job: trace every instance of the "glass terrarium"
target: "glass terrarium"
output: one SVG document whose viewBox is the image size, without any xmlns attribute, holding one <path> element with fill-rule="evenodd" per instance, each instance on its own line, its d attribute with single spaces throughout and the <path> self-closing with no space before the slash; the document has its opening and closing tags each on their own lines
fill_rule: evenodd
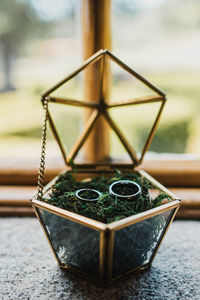
<svg viewBox="0 0 200 300">
<path fill-rule="evenodd" d="M 144 171 L 138 169 L 151 142 L 166 100 L 164 93 L 157 88 L 107 50 L 100 50 L 72 73 L 42 95 L 42 100 L 45 111 L 45 116 L 41 162 L 39 177 L 38 193 L 31 201 L 40 222 L 60 267 L 80 275 L 102 285 L 109 285 L 125 275 L 149 268 L 164 236 L 177 211 L 180 204 L 180 200 L 152 177 Z M 141 183 L 141 198 L 144 193 L 150 202 L 148 209 L 124 216 L 119 216 L 107 222 L 101 219 L 96 219 L 80 213 L 76 210 L 70 210 L 58 205 L 52 201 L 52 190 L 59 179 L 59 176 L 54 179 L 44 188 L 44 164 L 47 122 L 48 121 L 66 164 L 66 169 L 63 174 L 72 173 L 77 182 L 83 182 L 87 186 L 87 180 L 102 176 L 110 180 L 115 176 L 116 168 L 119 172 L 137 175 L 139 180 L 148 184 L 148 191 Z M 107 75 L 107 71 L 110 61 L 117 65 L 150 89 L 154 94 L 121 101 L 108 101 L 104 96 L 104 81 Z M 65 87 L 71 79 L 76 79 L 76 83 L 81 87 L 81 80 L 77 77 L 91 67 L 100 69 L 101 79 L 100 92 L 102 96 L 99 102 L 91 102 L 81 98 L 81 93 L 76 91 L 75 100 L 71 97 L 55 96 L 55 92 Z M 100 118 L 104 118 L 111 131 L 110 135 L 112 144 L 111 149 L 112 155 L 101 161 L 85 161 L 82 149 L 85 145 L 98 124 Z M 138 107 L 142 105 L 142 110 L 152 104 L 157 106 L 157 112 L 152 111 L 153 121 L 149 130 L 145 130 L 144 143 L 140 151 L 136 150 L 130 140 L 130 132 L 126 132 L 126 124 L 123 119 L 121 125 L 118 118 L 124 108 L 125 114 L 133 119 L 137 119 Z M 76 118 L 79 122 L 86 112 L 90 116 L 84 126 L 77 126 L 80 135 L 76 138 L 73 132 L 75 126 L 72 121 Z M 123 157 L 115 150 L 120 148 L 121 144 L 125 150 Z M 159 195 L 163 195 L 159 205 L 155 206 L 155 199 L 158 199 Z M 66 119 L 64 113 L 65 109 L 71 107 Z M 69 152 L 69 139 L 73 145 Z M 151 110 L 148 108 L 146 113 L 150 114 Z M 116 142 L 113 137 L 117 138 Z"/>
</svg>

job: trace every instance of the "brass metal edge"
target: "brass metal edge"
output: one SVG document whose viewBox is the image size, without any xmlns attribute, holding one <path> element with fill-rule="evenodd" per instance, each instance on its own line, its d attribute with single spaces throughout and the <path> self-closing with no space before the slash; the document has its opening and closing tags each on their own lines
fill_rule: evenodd
<svg viewBox="0 0 200 300">
<path fill-rule="evenodd" d="M 86 276 L 89 278 L 87 279 L 93 280 L 98 284 L 103 284 L 103 281 L 104 269 L 98 269 L 101 271 L 99 272 L 100 278 L 99 276 L 100 281 L 96 278 L 93 276 L 92 276 L 76 267 L 71 266 L 67 264 L 61 264 L 61 263 L 54 250 L 53 246 L 51 242 L 51 239 L 46 231 L 45 227 L 42 221 L 40 216 L 37 211 L 37 208 L 33 205 L 34 210 L 37 217 L 43 230 L 45 235 L 47 239 L 54 256 L 59 266 L 60 267 L 64 269 L 68 269 L 73 272 L 85 277 Z M 101 240 L 102 239 L 101 236 L 106 233 L 104 232 L 100 232 L 100 241 L 99 239 L 100 250 L 103 250 L 103 252 L 105 251 L 105 247 Z M 104 255 L 106 254 L 101 252 L 100 255 L 100 259 L 104 259 Z M 99 267 L 101 267 L 100 264 L 101 260 L 99 260 Z M 102 247 L 103 245 L 103 249 L 101 249 Z M 103 239 L 104 241 L 104 238 Z"/>
<path fill-rule="evenodd" d="M 48 97 L 49 103 L 56 103 L 66 105 L 77 106 L 81 107 L 96 108 L 99 106 L 99 103 L 97 102 L 82 101 L 74 99 L 65 98 L 55 97 Z"/>
<path fill-rule="evenodd" d="M 157 95 L 154 95 L 150 96 L 146 96 L 138 98 L 126 100 L 118 101 L 112 101 L 112 103 L 108 103 L 107 105 L 108 109 L 122 107 L 120 106 L 125 106 L 134 105 L 150 103 L 161 102 L 161 100 L 165 99 L 164 96 Z"/>
<path fill-rule="evenodd" d="M 79 73 L 85 69 L 88 65 L 93 63 L 100 59 L 102 55 L 103 55 L 105 51 L 101 49 L 89 58 L 84 62 L 83 62 L 81 66 L 80 66 L 62 80 L 60 81 L 52 87 L 43 93 L 42 96 L 43 98 L 47 96 L 51 93 L 53 92 L 65 83 L 74 77 Z"/>
<path fill-rule="evenodd" d="M 151 129 L 146 140 L 145 144 L 141 153 L 141 158 L 140 156 L 139 164 L 141 164 L 143 160 L 145 154 L 148 150 L 150 146 L 156 130 L 162 113 L 164 106 L 166 102 L 166 100 L 167 99 L 163 98 L 161 100 L 161 105 L 158 112 Z"/>
<path fill-rule="evenodd" d="M 106 233 L 107 235 L 106 231 L 101 231 L 100 234 L 100 240 L 99 249 L 100 247 L 99 256 L 99 272 L 100 280 L 103 285 L 104 281 L 105 272 L 106 256 Z"/>
<path fill-rule="evenodd" d="M 173 213 L 173 214 L 171 218 L 166 227 L 165 231 L 162 236 L 156 249 L 153 255 L 152 255 L 151 259 L 149 263 L 152 264 L 153 261 L 163 241 L 170 226 L 173 221 L 176 214 L 180 206 L 180 202 L 179 204 Z"/>
<path fill-rule="evenodd" d="M 115 232 L 113 231 L 107 231 L 107 242 L 108 240 L 107 249 L 107 272 L 106 283 L 107 281 L 108 285 L 111 284 L 112 280 L 112 275 L 113 259 L 113 254 L 114 244 L 114 240 Z"/>
<path fill-rule="evenodd" d="M 88 121 L 87 122 L 85 127 L 82 133 L 79 137 L 72 149 L 67 158 L 67 164 L 69 164 L 71 160 L 75 160 L 74 159 L 78 153 L 81 147 L 82 147 L 90 133 L 94 126 L 100 114 L 98 110 L 94 109 Z"/>
<path fill-rule="evenodd" d="M 38 200 L 33 199 L 31 202 L 34 205 L 39 208 L 46 210 L 59 216 L 63 217 L 80 224 L 96 230 L 98 231 L 102 231 L 107 230 L 108 227 L 107 224 L 105 224 L 100 222 L 81 215 L 71 212 L 67 210 L 63 209 L 57 207 L 43 202 Z"/>
<path fill-rule="evenodd" d="M 51 128 L 51 130 L 55 139 L 58 144 L 62 155 L 65 163 L 66 163 L 66 154 L 65 149 L 59 135 L 55 126 L 55 124 L 51 116 L 51 114 L 48 110 L 48 116 L 49 124 Z"/>
<path fill-rule="evenodd" d="M 37 206 L 45 209 L 57 214 L 61 216 L 77 222 L 78 223 L 83 224 L 91 228 L 98 230 L 117 230 L 149 218 L 154 216 L 160 213 L 171 209 L 176 207 L 180 205 L 180 200 L 174 197 L 177 197 L 148 174 L 144 171 L 140 170 L 139 173 L 146 178 L 153 184 L 161 190 L 167 193 L 174 201 L 164 204 L 160 206 L 132 216 L 116 221 L 112 223 L 108 224 L 103 223 L 86 217 L 57 207 L 37 200 L 36 198 L 33 198 L 31 202 Z M 45 187 L 45 191 L 47 191 L 47 187 L 50 187 L 50 184 L 54 182 L 58 178 L 56 177 Z"/>
<path fill-rule="evenodd" d="M 144 212 L 139 213 L 139 214 L 128 217 L 112 223 L 108 224 L 108 228 L 115 231 L 121 229 L 130 225 L 134 224 L 152 217 L 161 213 L 172 209 L 180 205 L 180 201 L 178 200 L 174 200 L 169 203 L 167 203 L 155 208 L 153 208 Z"/>
<path fill-rule="evenodd" d="M 134 166 L 133 162 L 127 163 L 128 164 L 123 163 L 119 163 L 113 162 L 113 164 L 111 160 L 111 162 L 104 163 L 106 162 L 88 163 L 80 163 L 82 162 L 76 163 L 76 168 L 78 169 L 79 173 L 113 173 L 114 169 L 115 168 L 119 168 L 128 169 L 129 171 L 133 171 Z"/>
<path fill-rule="evenodd" d="M 107 51 L 106 49 L 105 54 L 109 56 L 108 57 L 120 66 L 129 73 L 136 77 L 136 78 L 142 82 L 151 89 L 158 94 L 162 96 L 166 96 L 165 95 L 162 91 L 152 84 L 146 79 L 131 68 L 118 58 L 112 53 L 108 50 Z"/>
<path fill-rule="evenodd" d="M 50 246 L 51 250 L 53 253 L 54 257 L 55 257 L 58 264 L 60 265 L 60 263 L 59 259 L 56 254 L 54 250 L 53 245 L 52 245 L 50 237 L 49 237 L 44 225 L 39 214 L 38 213 L 36 207 L 33 205 L 32 205 L 34 209 L 36 215 L 39 221 L 42 228 L 47 239 Z"/>
<path fill-rule="evenodd" d="M 124 147 L 129 155 L 131 159 L 133 162 L 133 164 L 137 166 L 138 164 L 137 154 L 133 147 L 131 146 L 121 131 L 111 117 L 108 112 L 109 111 L 104 111 L 103 114 L 104 117 L 112 129 L 116 134 Z"/>
<path fill-rule="evenodd" d="M 143 77 L 132 69 L 113 54 L 106 49 L 104 50 L 100 50 L 97 52 L 87 60 L 78 68 L 73 72 L 51 88 L 42 95 L 42 99 L 48 99 L 53 102 L 57 102 L 79 106 L 85 106 L 92 107 L 97 105 L 96 109 L 103 115 L 111 127 L 115 132 L 128 153 L 135 166 L 141 164 L 145 154 L 149 147 L 154 134 L 158 124 L 165 102 L 165 94 Z M 140 159 L 138 159 L 137 154 L 133 147 L 129 143 L 128 141 L 117 126 L 110 116 L 107 110 L 111 106 L 105 102 L 102 95 L 101 100 L 98 104 L 89 102 L 81 101 L 73 99 L 65 99 L 53 97 L 49 97 L 50 93 L 51 93 L 57 89 L 66 82 L 71 79 L 84 69 L 89 65 L 95 62 L 96 60 L 101 59 L 101 63 L 102 75 L 100 84 L 102 94 L 103 84 L 104 75 L 105 56 L 112 60 L 127 72 L 128 72 L 135 77 L 152 90 L 158 94 L 156 95 L 150 96 L 113 104 L 118 106 L 125 105 L 144 103 L 154 102 L 161 101 L 162 103 L 152 127 L 146 141 L 143 149 L 141 155 Z M 53 120 L 48 112 L 48 117 L 51 128 L 54 136 L 61 150 L 65 162 L 68 166 L 70 159 L 74 159 L 80 149 L 90 133 L 92 126 L 88 128 L 86 126 L 84 133 L 78 140 L 68 158 L 66 159 L 67 155 L 53 121 Z"/>
</svg>

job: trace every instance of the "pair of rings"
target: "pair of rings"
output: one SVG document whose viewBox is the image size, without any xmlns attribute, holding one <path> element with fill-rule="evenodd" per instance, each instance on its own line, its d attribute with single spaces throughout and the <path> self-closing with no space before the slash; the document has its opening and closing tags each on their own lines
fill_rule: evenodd
<svg viewBox="0 0 200 300">
<path fill-rule="evenodd" d="M 132 181 L 128 180 L 120 180 L 113 183 L 109 186 L 109 192 L 110 196 L 114 197 L 121 200 L 134 200 L 138 198 L 138 197 L 141 193 L 141 189 L 140 185 Z M 76 191 L 76 196 L 79 200 L 88 201 L 98 201 L 102 194 L 98 191 L 94 189 L 87 188 L 83 188 Z M 128 193 L 124 190 L 128 187 L 129 188 L 129 192 Z"/>
</svg>

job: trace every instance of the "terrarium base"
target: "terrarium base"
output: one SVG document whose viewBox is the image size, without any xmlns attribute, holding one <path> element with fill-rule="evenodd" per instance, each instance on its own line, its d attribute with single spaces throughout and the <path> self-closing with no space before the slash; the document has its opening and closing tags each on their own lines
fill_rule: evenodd
<svg viewBox="0 0 200 300">
<path fill-rule="evenodd" d="M 81 180 L 77 180 L 77 172 L 69 171 L 60 175 L 49 191 L 44 196 L 43 201 L 54 206 L 73 212 L 103 223 L 108 224 L 119 220 L 142 212 L 160 206 L 164 200 L 166 201 L 170 200 L 168 194 L 159 190 L 157 191 L 157 195 L 153 197 L 151 190 L 157 188 L 138 172 L 122 172 L 116 169 L 113 174 L 108 176 L 102 175 L 98 177 L 94 175 L 86 176 Z M 136 200 L 120 199 L 109 194 L 109 186 L 113 183 L 122 180 L 128 180 L 137 184 L 141 187 L 141 193 Z M 83 201 L 77 197 L 77 190 L 88 189 L 95 190 L 101 193 L 101 195 L 97 201 Z M 130 187 L 124 187 L 123 190 L 120 186 L 118 193 L 122 193 L 124 195 L 130 193 Z"/>
<path fill-rule="evenodd" d="M 148 174 L 143 171 L 139 171 L 139 176 L 147 181 L 152 188 L 157 190 L 158 194 L 163 193 L 168 200 L 160 205 L 121 219 L 107 224 L 71 211 L 56 206 L 39 200 L 35 197 L 32 201 L 34 208 L 46 235 L 53 252 L 61 268 L 81 276 L 96 284 L 100 285 L 107 286 L 122 279 L 124 276 L 141 271 L 148 268 L 151 264 L 166 233 L 168 228 L 174 217 L 181 202 L 174 195 Z M 88 172 L 76 173 L 76 180 L 81 180 L 85 178 L 97 176 L 97 172 Z M 57 177 L 46 186 L 44 195 L 48 195 L 51 191 L 53 186 L 59 177 Z M 113 176 L 113 172 L 108 172 L 109 179 Z M 133 170 L 132 175 L 137 173 Z"/>
<path fill-rule="evenodd" d="M 69 272 L 69 273 L 80 276 L 80 278 L 88 280 L 91 283 L 101 287 L 109 287 L 116 284 L 120 282 L 126 278 L 128 278 L 140 272 L 148 270 L 151 266 L 151 263 L 149 263 L 145 265 L 144 266 L 135 268 L 115 278 L 111 281 L 109 283 L 104 280 L 100 281 L 98 280 L 94 277 L 90 276 L 90 275 L 83 272 L 82 271 L 72 267 L 73 266 L 68 266 L 60 265 L 59 263 L 59 267 L 67 273 Z"/>
</svg>

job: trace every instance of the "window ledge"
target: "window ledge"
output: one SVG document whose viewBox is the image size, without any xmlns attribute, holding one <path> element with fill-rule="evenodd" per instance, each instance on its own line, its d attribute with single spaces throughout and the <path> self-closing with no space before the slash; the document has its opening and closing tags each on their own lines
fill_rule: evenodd
<svg viewBox="0 0 200 300">
<path fill-rule="evenodd" d="M 138 168 L 143 169 L 160 182 L 167 187 L 183 201 L 177 215 L 177 218 L 191 218 L 200 219 L 200 160 L 175 160 L 169 159 L 165 160 L 157 159 L 152 160 L 147 160 Z M 6 160 L 0 159 L 0 216 L 11 216 L 15 215 L 24 216 L 33 216 L 34 213 L 29 201 L 36 192 L 37 178 L 38 172 L 39 160 L 10 159 Z M 62 171 L 65 167 L 61 159 L 52 159 L 47 162 L 47 168 L 45 174 L 46 183 L 48 182 Z"/>
<path fill-rule="evenodd" d="M 37 189 L 33 186 L 0 186 L 0 216 L 34 216 L 34 212 L 32 208 L 30 203 L 30 199 L 36 194 Z M 183 201 L 177 214 L 177 218 L 185 218 L 200 219 L 200 188 L 168 188 Z"/>
<path fill-rule="evenodd" d="M 153 160 L 147 160 L 138 168 L 143 169 L 160 182 L 164 185 L 168 187 L 200 187 L 200 160 L 182 160 L 184 159 L 176 160 L 167 160 L 155 159 Z M 37 180 L 39 164 L 39 159 L 32 160 L 16 159 L 9 159 L 5 160 L 1 159 L 0 162 L 0 185 L 37 185 Z M 65 167 L 64 162 L 60 159 L 52 159 L 47 161 L 46 166 L 47 166 L 45 174 L 46 182 L 48 182 L 53 178 L 59 174 Z"/>
</svg>

